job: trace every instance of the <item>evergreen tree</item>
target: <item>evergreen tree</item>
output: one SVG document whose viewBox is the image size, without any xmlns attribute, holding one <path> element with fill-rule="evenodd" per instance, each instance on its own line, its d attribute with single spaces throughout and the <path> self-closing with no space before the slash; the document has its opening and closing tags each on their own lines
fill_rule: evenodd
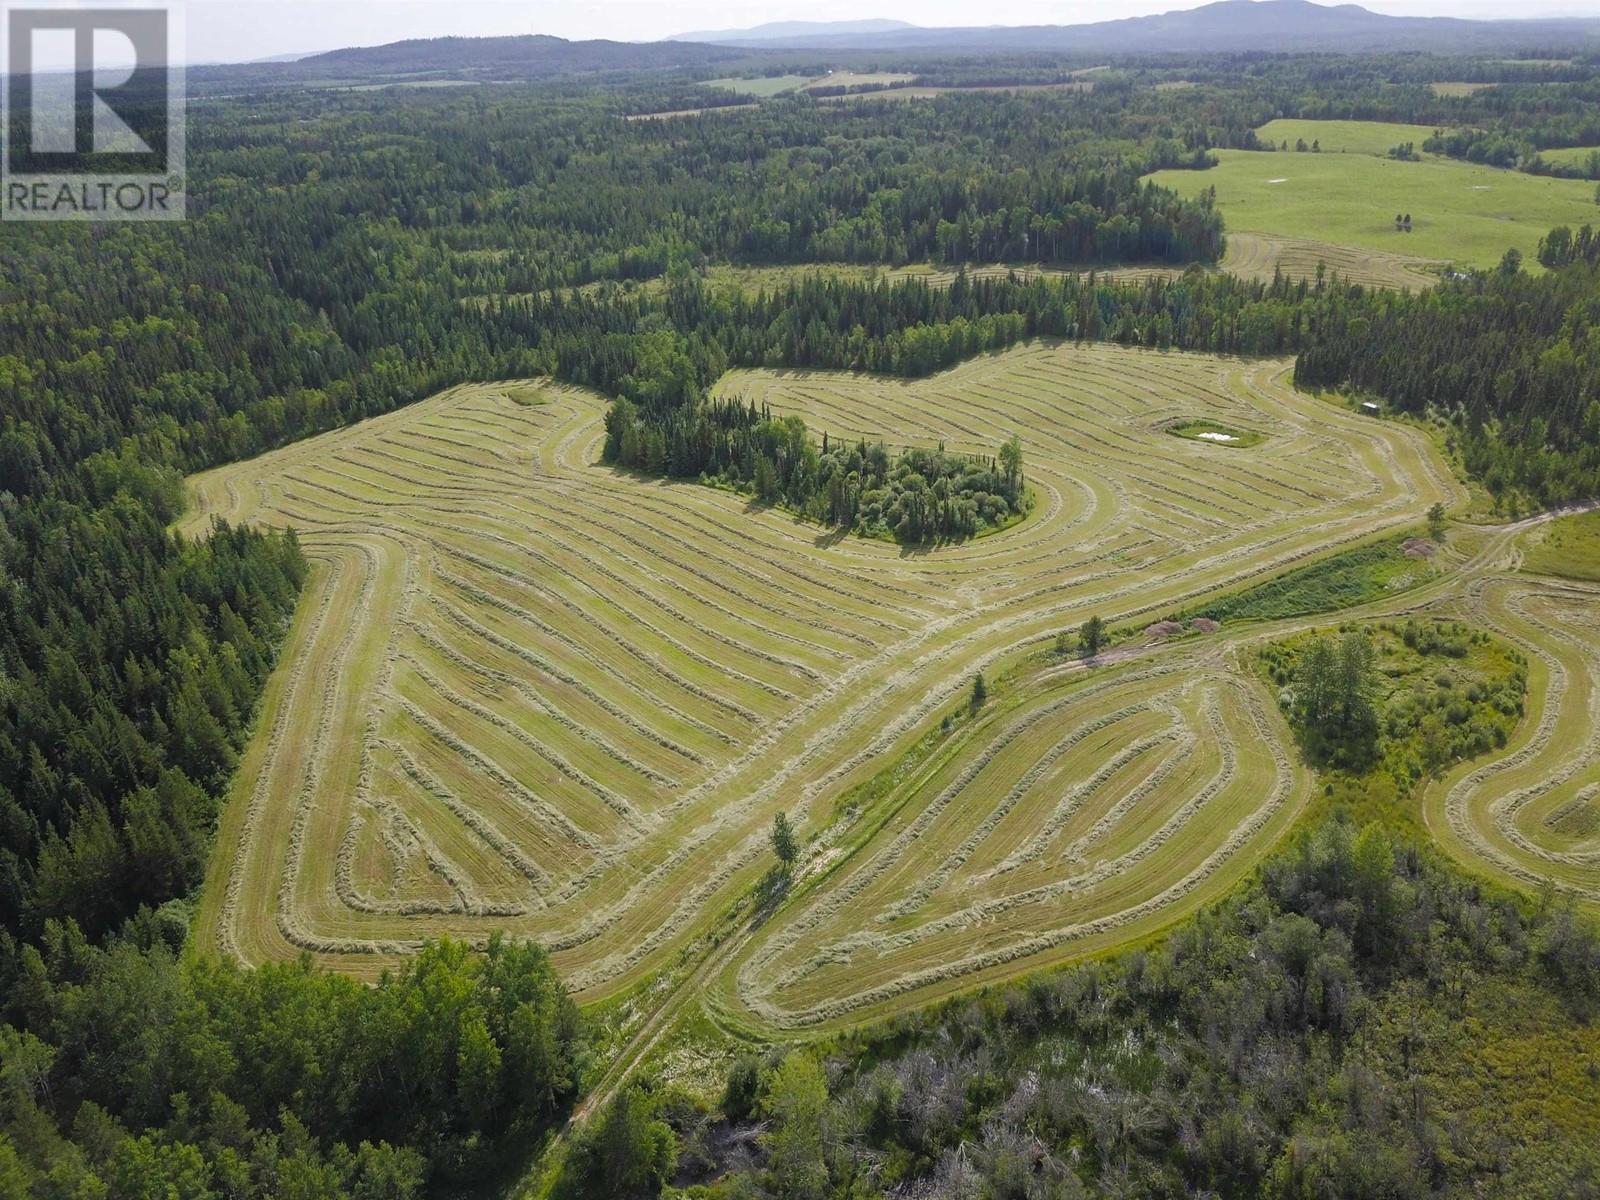
<svg viewBox="0 0 1600 1200">
<path fill-rule="evenodd" d="M 1079 644 L 1086 658 L 1095 658 L 1104 644 L 1106 636 L 1106 627 L 1102 618 L 1097 614 L 1091 614 L 1079 631 Z"/>
<path fill-rule="evenodd" d="M 790 872 L 799 855 L 799 843 L 786 813 L 780 812 L 774 816 L 770 837 L 770 843 L 784 873 Z"/>
</svg>

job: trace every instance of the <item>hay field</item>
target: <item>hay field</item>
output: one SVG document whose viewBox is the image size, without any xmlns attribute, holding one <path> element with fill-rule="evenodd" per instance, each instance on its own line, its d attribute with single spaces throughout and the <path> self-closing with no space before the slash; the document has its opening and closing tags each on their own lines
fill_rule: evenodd
<svg viewBox="0 0 1600 1200">
<path fill-rule="evenodd" d="M 788 75 L 752 77 L 728 77 L 704 81 L 700 86 L 728 89 L 744 95 L 766 98 L 778 95 L 812 83 L 813 77 L 790 74 Z"/>
<path fill-rule="evenodd" d="M 1396 161 L 1368 153 L 1328 153 L 1321 154 L 1218 150 L 1218 166 L 1207 170 L 1165 170 L 1146 178 L 1191 197 L 1212 186 L 1230 235 L 1245 233 L 1337 244 L 1380 255 L 1448 261 L 1471 267 L 1493 268 L 1508 248 L 1517 248 L 1534 271 L 1537 242 L 1554 225 L 1576 226 L 1594 220 L 1594 185 L 1583 181 L 1548 178 L 1430 156 L 1419 162 Z M 1409 234 L 1395 230 L 1396 213 L 1411 213 L 1414 227 Z"/>
<path fill-rule="evenodd" d="M 891 72 L 858 72 L 846 70 L 828 72 L 812 79 L 805 85 L 805 89 L 832 87 L 863 87 L 907 83 L 915 77 L 911 74 Z"/>
<path fill-rule="evenodd" d="M 1600 152 L 1600 147 L 1589 146 L 1567 147 L 1541 150 L 1538 155 L 1548 163 L 1570 166 L 1588 167 Z"/>
<path fill-rule="evenodd" d="M 435 934 L 483 941 L 495 929 L 544 941 L 583 1000 L 600 1000 L 647 978 L 713 930 L 772 862 L 765 838 L 775 811 L 789 811 L 809 836 L 818 898 L 727 944 L 711 1000 L 733 1019 L 763 1028 L 814 1029 L 1154 930 L 1239 876 L 1295 813 L 1308 787 L 1277 716 L 1217 638 L 1125 649 L 1092 674 L 1066 664 L 1008 686 L 1006 672 L 1094 612 L 1138 628 L 1198 595 L 1256 580 L 1460 498 L 1425 436 L 1292 392 L 1286 363 L 1033 343 L 918 382 L 807 372 L 734 372 L 719 388 L 806 415 L 816 430 L 987 452 L 1016 431 L 1040 505 L 1020 526 L 959 546 L 922 551 L 838 535 L 711 488 L 641 479 L 597 464 L 604 402 L 589 392 L 531 381 L 458 387 L 397 412 L 194 478 L 190 530 L 217 516 L 297 527 L 315 567 L 225 815 L 197 926 L 200 942 L 255 963 L 309 952 L 321 963 L 369 978 Z M 994 700 L 867 813 L 836 814 L 838 799 L 892 765 L 962 707 L 978 670 L 996 680 Z M 1170 437 L 1168 426 L 1200 417 L 1267 434 L 1245 449 Z"/>
<path fill-rule="evenodd" d="M 1506 749 L 1487 762 L 1467 764 L 1431 787 L 1425 796 L 1424 813 L 1429 829 L 1457 859 L 1531 892 L 1550 887 L 1557 895 L 1591 905 L 1600 904 L 1600 584 L 1498 574 L 1473 581 L 1459 605 L 1463 614 L 1510 639 L 1528 659 L 1529 694 L 1526 718 Z"/>
<path fill-rule="evenodd" d="M 1329 277 L 1336 274 L 1347 283 L 1414 291 L 1438 283 L 1438 272 L 1448 265 L 1445 261 L 1296 238 L 1229 231 L 1223 259 L 1218 263 L 1218 270 L 1246 278 L 1270 281 L 1276 272 L 1293 279 L 1316 280 L 1319 264 L 1324 266 Z"/>
</svg>

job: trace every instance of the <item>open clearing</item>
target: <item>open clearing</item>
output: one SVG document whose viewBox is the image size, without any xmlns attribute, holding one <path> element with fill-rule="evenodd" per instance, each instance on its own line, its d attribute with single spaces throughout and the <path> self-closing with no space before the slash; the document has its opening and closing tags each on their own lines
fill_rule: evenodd
<svg viewBox="0 0 1600 1200">
<path fill-rule="evenodd" d="M 813 82 L 812 77 L 797 75 L 746 78 L 722 78 L 705 81 L 702 86 L 721 88 L 756 97 L 770 97 L 790 91 Z"/>
<path fill-rule="evenodd" d="M 1543 524 L 1529 536 L 1521 568 L 1526 572 L 1600 583 L 1600 510 L 1562 516 Z"/>
<path fill-rule="evenodd" d="M 1561 165 L 1586 167 L 1600 152 L 1600 147 L 1590 146 L 1570 147 L 1540 150 L 1539 155 L 1545 162 Z"/>
<path fill-rule="evenodd" d="M 1377 253 L 1318 241 L 1229 232 L 1225 254 L 1215 269 L 1246 278 L 1270 281 L 1276 271 L 1289 278 L 1315 280 L 1319 264 L 1348 283 L 1412 290 L 1435 284 L 1445 261 Z M 1043 264 L 969 264 L 962 268 L 939 264 L 915 263 L 898 266 L 839 263 L 767 266 L 715 264 L 705 268 L 705 278 L 714 291 L 733 290 L 752 295 L 815 277 L 855 280 L 882 279 L 892 282 L 916 278 L 934 287 L 948 287 L 963 268 L 969 279 L 1074 275 L 1094 274 L 1097 278 L 1130 282 L 1181 276 L 1185 268 L 1156 264 L 1136 264 L 1066 267 Z M 607 288 L 659 294 L 665 287 L 665 275 L 646 280 L 592 282 L 574 290 L 595 294 Z M 465 303 L 483 303 L 484 297 L 467 297 Z"/>
<path fill-rule="evenodd" d="M 1319 265 L 1346 282 L 1365 286 L 1415 290 L 1438 283 L 1438 272 L 1447 265 L 1446 261 L 1307 239 L 1228 230 L 1225 254 L 1217 269 L 1246 278 L 1271 280 L 1276 272 L 1290 279 L 1316 279 Z"/>
<path fill-rule="evenodd" d="M 859 73 L 851 71 L 838 71 L 825 74 L 809 81 L 806 88 L 857 87 L 881 87 L 893 84 L 910 82 L 915 76 L 904 73 L 880 72 Z"/>
<path fill-rule="evenodd" d="M 752 103 L 746 104 L 734 104 L 668 111 L 630 114 L 624 118 L 629 121 L 652 120 L 665 120 L 674 118 L 709 115 L 748 111 L 757 107 Z"/>
<path fill-rule="evenodd" d="M 765 834 L 780 809 L 817 837 L 808 890 L 758 931 L 724 942 L 706 999 L 729 1020 L 764 1029 L 815 1029 L 1149 933 L 1235 881 L 1293 818 L 1309 786 L 1272 705 L 1233 660 L 1226 635 L 1119 653 L 1101 670 L 1019 668 L 1092 612 L 1139 627 L 1206 594 L 1247 585 L 1461 497 L 1424 435 L 1292 392 L 1286 363 L 1033 343 L 916 383 L 807 371 L 734 372 L 719 389 L 806 415 L 815 430 L 986 452 L 1018 432 L 1039 509 L 1001 535 L 929 552 L 837 535 L 710 488 L 645 480 L 597 465 L 604 403 L 590 392 L 528 381 L 459 387 L 384 417 L 194 478 L 193 530 L 216 516 L 296 526 L 315 566 L 225 816 L 198 924 L 201 941 L 255 963 L 310 952 L 319 962 L 369 978 L 430 935 L 484 940 L 494 929 L 542 940 L 582 998 L 596 1001 L 646 979 L 717 928 L 771 862 Z M 1249 449 L 1172 437 L 1168 427 L 1195 418 L 1267 434 Z M 939 741 L 941 717 L 964 709 L 973 673 L 996 680 L 991 704 Z M 851 818 L 835 806 L 886 767 L 889 781 Z"/>
<path fill-rule="evenodd" d="M 1345 153 L 1384 157 L 1391 148 L 1406 142 L 1414 143 L 1420 152 L 1421 143 L 1437 131 L 1433 126 L 1384 122 L 1348 120 L 1278 119 L 1257 128 L 1255 133 L 1261 141 L 1275 147 L 1287 141 L 1290 153 L 1301 139 L 1308 145 L 1319 143 L 1321 153 Z"/>
<path fill-rule="evenodd" d="M 1213 186 L 1231 239 L 1241 233 L 1333 243 L 1383 255 L 1450 261 L 1483 269 L 1496 265 L 1509 247 L 1518 249 L 1533 270 L 1538 241 L 1554 225 L 1578 226 L 1595 218 L 1594 185 L 1583 181 L 1548 178 L 1434 157 L 1418 162 L 1396 161 L 1366 153 L 1314 153 L 1217 150 L 1218 166 L 1207 170 L 1165 170 L 1148 177 L 1189 197 Z M 1397 232 L 1393 218 L 1402 212 L 1413 215 L 1413 232 Z"/>
</svg>

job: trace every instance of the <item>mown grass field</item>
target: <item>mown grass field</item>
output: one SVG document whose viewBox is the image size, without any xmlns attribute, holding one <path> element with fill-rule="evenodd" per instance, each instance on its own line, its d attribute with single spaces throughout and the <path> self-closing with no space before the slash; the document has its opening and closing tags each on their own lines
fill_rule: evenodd
<svg viewBox="0 0 1600 1200">
<path fill-rule="evenodd" d="M 1367 286 L 1415 289 L 1436 283 L 1442 261 L 1380 254 L 1308 239 L 1292 239 L 1245 233 L 1229 233 L 1225 253 L 1215 270 L 1269 282 L 1277 271 L 1291 278 L 1315 279 L 1319 266 L 1347 281 Z M 948 286 L 957 276 L 958 268 L 941 264 L 872 265 L 844 263 L 767 266 L 717 264 L 706 267 L 704 275 L 713 289 L 729 289 L 751 294 L 782 287 L 811 276 L 859 280 L 878 278 L 895 281 L 914 277 L 936 287 Z M 1079 274 L 1126 281 L 1177 277 L 1183 268 L 1156 264 L 1129 264 L 1070 268 L 1039 263 L 1025 264 L 966 264 L 968 278 Z M 609 287 L 659 294 L 665 287 L 664 275 L 640 281 L 590 283 L 577 290 L 595 294 Z M 465 303 L 482 303 L 482 297 L 470 297 Z"/>
<path fill-rule="evenodd" d="M 1321 153 L 1340 153 L 1385 156 L 1392 147 L 1408 142 L 1414 143 L 1420 154 L 1422 141 L 1436 133 L 1433 126 L 1384 122 L 1344 120 L 1279 119 L 1267 123 L 1255 130 L 1259 139 L 1276 147 L 1287 141 L 1290 153 L 1294 153 L 1297 142 L 1302 140 L 1308 145 L 1319 143 Z"/>
<path fill-rule="evenodd" d="M 1396 140 L 1394 130 L 1404 128 L 1373 123 L 1365 133 L 1338 131 L 1359 122 L 1274 122 L 1263 131 L 1329 125 L 1321 154 L 1219 150 L 1217 167 L 1204 171 L 1168 170 L 1149 176 L 1153 181 L 1191 196 L 1213 186 L 1231 237 L 1243 233 L 1330 243 L 1377 255 L 1492 268 L 1509 248 L 1517 248 L 1532 267 L 1539 239 L 1555 224 L 1576 226 L 1595 219 L 1594 186 L 1583 181 L 1545 178 L 1429 156 L 1419 163 L 1393 160 L 1378 156 Z M 1410 213 L 1414 224 L 1409 234 L 1395 230 L 1395 215 Z M 1332 143 L 1368 147 L 1343 153 L 1329 149 Z"/>
<path fill-rule="evenodd" d="M 1529 697 L 1525 719 L 1504 751 L 1486 763 L 1467 763 L 1427 789 L 1422 811 L 1429 830 L 1448 851 L 1470 864 L 1531 891 L 1550 889 L 1565 899 L 1600 904 L 1600 703 L 1600 586 L 1537 580 L 1522 576 L 1502 576 L 1479 582 L 1458 603 L 1463 617 L 1499 631 L 1528 657 Z"/>
<path fill-rule="evenodd" d="M 1444 260 L 1332 243 L 1320 240 L 1234 231 L 1227 232 L 1227 247 L 1218 270 L 1248 278 L 1270 280 L 1279 272 L 1287 278 L 1316 280 L 1320 267 L 1328 277 L 1335 275 L 1349 284 L 1415 290 L 1437 283 L 1440 271 L 1448 265 Z"/>
<path fill-rule="evenodd" d="M 1096 67 L 1070 72 L 1075 78 L 1071 81 L 1054 83 L 956 87 L 929 86 L 925 87 L 889 86 L 905 84 L 915 76 L 898 73 L 862 73 L 842 71 L 816 77 L 795 75 L 744 78 L 728 77 L 704 81 L 701 86 L 721 88 L 758 99 L 767 99 L 788 93 L 837 88 L 856 88 L 877 86 L 877 90 L 823 96 L 827 101 L 874 99 L 928 99 L 947 93 L 976 92 L 1067 91 L 1087 91 L 1093 88 L 1092 80 L 1079 78 L 1107 68 Z M 697 114 L 706 110 L 694 109 L 658 114 L 640 114 L 636 119 L 648 116 L 665 117 Z"/>
<path fill-rule="evenodd" d="M 1600 147 L 1587 146 L 1583 147 L 1569 147 L 1540 150 L 1540 157 L 1549 163 L 1576 166 L 1586 166 L 1596 154 L 1600 154 Z M 1595 217 L 1600 219 L 1600 210 L 1596 211 Z"/>
<path fill-rule="evenodd" d="M 1522 568 L 1527 572 L 1600 583 L 1600 510 L 1566 515 L 1546 523 L 1529 536 Z"/>
<path fill-rule="evenodd" d="M 1437 81 L 1430 84 L 1430 89 L 1436 96 L 1456 98 L 1470 96 L 1482 91 L 1499 86 L 1493 82 L 1449 81 Z"/>
<path fill-rule="evenodd" d="M 806 86 L 811 88 L 881 86 L 908 82 L 915 77 L 907 73 L 884 72 L 858 72 L 845 70 L 827 73 L 810 80 Z"/>
<path fill-rule="evenodd" d="M 740 94 L 761 97 L 770 97 L 794 90 L 813 82 L 812 77 L 799 75 L 784 75 L 750 78 L 729 77 L 705 81 L 702 86 L 728 89 Z"/>
<path fill-rule="evenodd" d="M 727 1025 L 798 1032 L 852 1022 L 970 984 L 1147 935 L 1236 881 L 1292 820 L 1309 787 L 1269 698 L 1235 662 L 1227 632 L 1163 645 L 1136 632 L 1159 616 L 1220 590 L 1236 590 L 1460 498 L 1425 436 L 1403 425 L 1361 418 L 1290 390 L 1286 363 L 1034 343 L 916 383 L 805 371 L 734 372 L 718 389 L 805 415 L 816 431 L 986 452 L 1017 432 L 1040 507 L 1028 521 L 999 535 L 929 552 L 833 534 L 711 488 L 641 479 L 597 464 L 604 402 L 584 391 L 529 381 L 460 387 L 384 417 L 195 478 L 191 529 L 217 516 L 295 526 L 316 566 L 223 822 L 198 924 L 200 941 L 253 962 L 299 955 L 369 978 L 434 934 L 485 940 L 493 930 L 540 939 L 585 1001 L 620 996 L 722 936 L 695 989 Z M 781 809 L 811 838 L 792 901 L 756 930 L 728 919 L 772 863 L 766 832 Z M 1056 635 L 1096 612 L 1133 633 L 1093 672 L 1049 654 Z M 1260 445 L 1234 448 L 1170 436 L 1170 425 L 1195 418 L 1267 433 Z M 977 671 L 993 680 L 990 702 L 974 713 L 966 702 Z"/>
</svg>

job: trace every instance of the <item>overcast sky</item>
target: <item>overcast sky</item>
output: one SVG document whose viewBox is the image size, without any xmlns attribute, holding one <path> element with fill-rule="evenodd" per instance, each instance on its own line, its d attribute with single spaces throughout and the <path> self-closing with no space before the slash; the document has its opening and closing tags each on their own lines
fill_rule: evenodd
<svg viewBox="0 0 1600 1200">
<path fill-rule="evenodd" d="M 189 62 L 236 62 L 357 45 L 373 45 L 416 37 L 545 33 L 573 39 L 652 40 L 691 30 L 744 27 L 770 21 L 895 18 L 921 25 L 1025 24 L 1071 24 L 1195 7 L 1198 0 L 926 0 L 565 0 L 187 0 Z M 1592 13 L 1593 5 L 1582 0 L 1537 0 L 1517 6 L 1509 0 L 1368 0 L 1366 8 L 1399 15 L 1522 16 Z"/>
</svg>

